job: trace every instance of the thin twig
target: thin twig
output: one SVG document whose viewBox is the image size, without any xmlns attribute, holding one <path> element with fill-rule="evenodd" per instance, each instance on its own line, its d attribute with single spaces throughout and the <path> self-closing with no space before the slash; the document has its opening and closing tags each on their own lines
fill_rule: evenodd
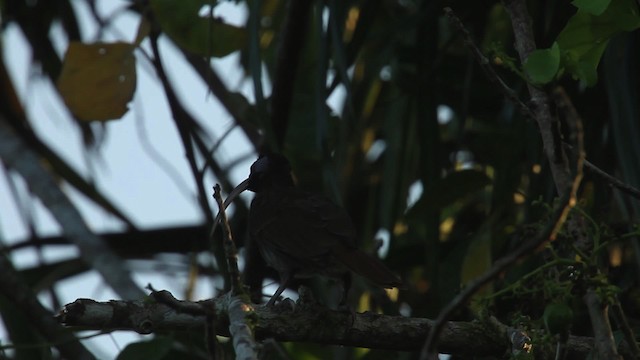
<svg viewBox="0 0 640 360">
<path fill-rule="evenodd" d="M 4 115 L 0 113 L 0 158 L 7 166 L 21 175 L 31 190 L 44 204 L 61 227 L 65 237 L 77 246 L 84 261 L 89 264 L 100 273 L 113 290 L 124 299 L 133 299 L 143 297 L 144 293 L 132 279 L 130 273 L 121 259 L 111 251 L 101 239 L 91 231 L 78 210 L 62 190 L 52 174 L 43 165 L 41 159 L 21 138 L 10 126 Z"/>
<path fill-rule="evenodd" d="M 189 190 L 189 187 L 179 172 L 150 142 L 144 122 L 145 117 L 143 113 L 143 108 L 140 97 L 135 97 L 133 103 L 136 129 L 139 142 L 143 150 L 155 165 L 166 174 L 169 179 L 173 182 L 175 186 L 183 195 L 187 199 L 191 199 L 193 195 Z"/>
<path fill-rule="evenodd" d="M 237 263 L 237 252 L 226 215 L 225 209 L 220 190 L 220 184 L 214 185 L 214 196 L 219 208 L 219 217 L 223 229 L 224 247 L 227 260 L 231 285 L 231 291 L 227 294 L 228 300 L 229 330 L 233 342 L 233 346 L 236 353 L 236 358 L 241 359 L 257 359 L 257 345 L 255 341 L 253 328 L 251 319 L 255 316 L 253 307 L 249 302 L 249 298 L 243 288 Z"/>
<path fill-rule="evenodd" d="M 481 51 L 474 41 L 469 31 L 455 14 L 452 9 L 447 7 L 444 11 L 454 25 L 463 35 L 465 44 L 485 73 L 489 80 L 498 85 L 499 89 L 507 99 L 517 106 L 521 114 L 531 119 L 535 119 L 535 116 L 530 107 L 525 104 L 517 95 L 502 79 L 497 73 L 486 56 Z M 640 200 L 640 191 L 632 186 L 628 185 L 611 175 L 607 173 L 584 158 L 584 167 L 597 176 L 601 178 L 611 186 L 617 188 L 621 191 Z M 568 144 L 564 143 L 565 150 L 570 150 L 572 147 Z"/>
<path fill-rule="evenodd" d="M 630 185 L 625 183 L 611 175 L 602 170 L 587 160 L 585 159 L 584 165 L 589 171 L 605 180 L 610 186 L 614 187 L 623 192 L 640 200 L 640 190 Z"/>
<path fill-rule="evenodd" d="M 626 315 L 622 307 L 618 298 L 616 297 L 615 301 L 611 306 L 612 314 L 614 319 L 618 325 L 624 336 L 626 341 L 630 348 L 630 350 L 634 355 L 634 359 L 640 359 L 640 349 L 636 340 L 635 334 L 633 330 L 630 326 Z"/>
<path fill-rule="evenodd" d="M 192 172 L 198 193 L 198 198 L 202 212 L 210 224 L 214 221 L 206 198 L 207 198 L 203 183 L 203 179 L 199 172 L 196 159 L 193 148 L 193 144 L 194 140 L 191 134 L 192 132 L 190 128 L 195 126 L 196 122 L 186 110 L 179 100 L 175 91 L 168 80 L 160 54 L 157 40 L 158 34 L 151 34 L 150 41 L 153 53 L 153 65 L 162 84 L 172 113 L 172 117 L 182 141 L 188 163 Z"/>
<path fill-rule="evenodd" d="M 219 216 L 222 226 L 223 231 L 224 247 L 228 268 L 228 273 L 231 286 L 231 291 L 233 295 L 239 295 L 243 293 L 243 288 L 240 279 L 240 274 L 237 263 L 237 250 L 233 240 L 231 230 L 227 218 L 221 195 L 220 185 L 216 184 L 214 187 L 214 196 L 219 208 Z"/>
<path fill-rule="evenodd" d="M 530 108 L 523 102 L 520 99 L 517 95 L 502 79 L 491 65 L 489 59 L 486 57 L 475 43 L 472 36 L 461 21 L 455 14 L 451 8 L 445 6 L 444 12 L 457 29 L 462 33 L 465 44 L 485 73 L 489 80 L 498 85 L 504 96 L 519 108 L 520 112 L 530 118 L 534 120 L 534 115 Z"/>
<path fill-rule="evenodd" d="M 201 57 L 181 50 L 186 59 L 207 85 L 208 89 L 216 96 L 220 103 L 234 120 L 234 121 L 243 131 L 253 146 L 256 152 L 262 142 L 262 137 L 259 133 L 257 128 L 250 123 L 249 119 L 250 114 L 256 110 L 243 95 L 235 92 L 229 91 L 213 67 Z"/>
<path fill-rule="evenodd" d="M 577 149 L 576 162 L 576 178 L 582 175 L 581 169 L 585 161 L 585 154 L 583 136 L 583 124 L 581 119 L 571 100 L 562 87 L 557 86 L 552 93 L 552 94 L 559 110 L 564 113 L 570 132 L 571 143 Z M 640 349 L 635 339 L 634 333 L 627 321 L 624 311 L 617 300 L 611 306 L 613 313 L 613 317 L 616 321 L 631 349 L 634 353 L 636 358 L 640 358 Z M 574 183 L 573 196 L 574 196 L 580 183 Z"/>
<path fill-rule="evenodd" d="M 163 86 L 168 103 L 172 113 L 172 117 L 181 139 L 184 149 L 188 164 L 192 173 L 198 194 L 197 198 L 202 212 L 206 219 L 208 224 L 213 224 L 214 220 L 207 198 L 207 194 L 204 185 L 203 176 L 200 174 L 194 152 L 194 146 L 200 150 L 200 154 L 207 159 L 208 150 L 199 137 L 194 134 L 193 129 L 198 127 L 197 123 L 184 107 L 177 96 L 167 77 L 162 61 L 158 45 L 158 33 L 153 33 L 149 36 L 153 54 L 152 62 Z M 220 270 L 224 275 L 227 271 L 226 264 L 220 251 L 213 251 L 215 256 Z M 225 288 L 229 285 L 225 283 Z"/>
<path fill-rule="evenodd" d="M 569 162 L 561 138 L 558 119 L 551 112 L 548 93 L 530 84 L 527 85 L 532 105 L 532 110 L 539 128 L 544 149 L 558 193 L 562 194 L 567 191 L 574 193 L 579 185 L 576 177 L 572 176 Z M 595 335 L 597 356 L 608 359 L 621 359 L 614 340 L 607 313 L 607 306 L 601 302 L 596 293 L 595 287 L 589 287 L 583 299 L 588 308 L 592 326 Z M 525 0 L 505 0 L 504 5 L 511 19 L 515 40 L 515 47 L 519 54 L 521 62 L 524 63 L 536 47 L 531 18 L 529 14 Z M 590 240 L 588 237 L 583 218 L 579 217 L 574 217 L 568 220 L 567 227 L 569 232 L 575 236 L 577 248 L 584 251 L 588 248 Z M 575 199 L 575 194 L 570 195 Z M 583 150 L 577 149 L 578 153 Z"/>
<path fill-rule="evenodd" d="M 575 148 L 575 173 L 571 191 L 570 205 L 573 207 L 577 202 L 577 195 L 583 176 L 583 169 L 586 153 L 584 146 L 584 132 L 582 119 L 575 108 L 571 100 L 562 87 L 558 86 L 552 92 L 552 96 L 559 110 L 564 114 L 569 130 L 569 137 L 572 144 Z M 578 249 L 582 251 L 588 248 L 589 243 L 576 244 Z M 583 241 L 590 241 L 586 235 L 577 239 Z"/>
<path fill-rule="evenodd" d="M 482 275 L 474 280 L 445 307 L 440 313 L 434 324 L 422 349 L 420 359 L 437 359 L 437 347 L 440 335 L 447 321 L 450 317 L 459 307 L 463 305 L 481 288 L 496 277 L 508 267 L 523 257 L 527 255 L 548 241 L 552 241 L 563 224 L 569 210 L 570 191 L 566 191 L 557 205 L 546 226 L 540 231 L 536 237 L 527 240 L 520 247 L 496 261 L 491 268 Z"/>
</svg>

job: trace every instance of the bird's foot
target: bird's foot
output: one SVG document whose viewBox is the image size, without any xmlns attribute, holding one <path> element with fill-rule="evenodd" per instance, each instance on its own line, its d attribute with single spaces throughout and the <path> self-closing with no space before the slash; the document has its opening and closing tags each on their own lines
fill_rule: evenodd
<svg viewBox="0 0 640 360">
<path fill-rule="evenodd" d="M 314 296 L 312 291 L 309 287 L 302 285 L 298 288 L 298 291 L 299 297 L 297 302 L 296 303 L 301 306 L 313 306 L 318 305 L 318 303 Z"/>
<path fill-rule="evenodd" d="M 277 312 L 283 312 L 292 311 L 296 308 L 296 304 L 292 299 L 288 298 L 284 298 L 277 302 L 275 298 L 271 298 L 267 303 L 265 306 L 266 307 L 270 308 Z"/>
<path fill-rule="evenodd" d="M 354 307 L 346 303 L 340 303 L 338 306 L 337 311 L 341 312 L 342 313 L 347 313 L 348 315 L 347 321 L 348 321 L 347 327 L 349 328 L 353 327 L 356 317 L 356 312 Z"/>
</svg>

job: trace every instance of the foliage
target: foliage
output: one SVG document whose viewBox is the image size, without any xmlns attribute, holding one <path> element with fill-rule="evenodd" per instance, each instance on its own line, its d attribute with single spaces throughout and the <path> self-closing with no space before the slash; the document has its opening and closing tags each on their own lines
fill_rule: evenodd
<svg viewBox="0 0 640 360">
<path fill-rule="evenodd" d="M 214 177 L 227 192 L 236 184 L 229 174 L 234 165 L 227 155 L 235 145 L 225 141 L 223 133 L 206 126 L 217 119 L 198 118 L 184 106 L 183 97 L 209 94 L 183 94 L 182 79 L 168 77 L 163 70 L 172 66 L 157 41 L 170 39 L 187 64 L 232 117 L 235 128 L 250 140 L 251 156 L 285 138 L 280 150 L 290 159 L 300 187 L 327 195 L 346 208 L 356 225 L 360 246 L 370 252 L 379 251 L 388 267 L 400 274 L 408 286 L 392 299 L 356 278 L 351 298 L 357 309 L 433 318 L 463 287 L 535 233 L 547 219 L 549 210 L 536 201 L 552 205 L 556 191 L 537 128 L 480 70 L 458 30 L 442 14 L 443 1 L 311 1 L 297 67 L 277 75 L 289 4 L 280 0 L 236 2 L 250 12 L 243 26 L 226 24 L 223 13 L 210 16 L 221 2 L 197 0 L 179 1 L 156 0 L 128 2 L 110 17 L 134 16 L 139 25 L 136 39 L 109 40 L 105 34 L 113 20 L 93 10 L 90 21 L 101 29 L 92 41 L 80 25 L 80 7 L 92 9 L 93 2 L 15 0 L 2 2 L 3 29 L 17 25 L 31 51 L 38 75 L 55 84 L 82 136 L 87 154 L 100 154 L 100 134 L 116 124 L 104 120 L 131 121 L 129 102 L 142 89 L 135 84 L 142 68 L 152 68 L 183 147 L 171 150 L 185 155 L 202 223 L 180 229 L 137 229 L 134 214 L 130 217 L 86 177 L 30 126 L 51 119 L 31 117 L 4 64 L 0 64 L 0 118 L 40 159 L 43 167 L 70 191 L 78 192 L 121 221 L 124 231 L 103 237 L 113 251 L 126 260 L 150 259 L 165 277 L 176 276 L 159 255 L 172 252 L 189 270 L 178 275 L 191 280 L 184 293 L 192 294 L 197 278 L 212 277 L 221 291 L 229 288 L 221 245 L 209 246 L 208 232 L 215 212 L 208 200 Z M 632 186 L 640 187 L 637 102 L 640 14 L 633 0 L 577 0 L 573 2 L 531 2 L 534 30 L 541 46 L 522 64 L 517 58 L 510 22 L 502 4 L 494 1 L 446 2 L 456 11 L 486 52 L 499 76 L 526 103 L 526 85 L 564 87 L 583 120 L 587 160 Z M 592 337 L 588 314 L 581 299 L 587 288 L 595 286 L 606 305 L 619 303 L 633 321 L 639 319 L 638 280 L 637 200 L 621 193 L 596 174 L 587 172 L 579 192 L 579 215 L 590 224 L 590 252 L 575 251 L 574 235 L 563 229 L 558 239 L 518 263 L 476 296 L 472 305 L 455 315 L 455 320 L 469 320 L 491 314 L 504 323 L 552 333 L 566 332 Z M 202 339 L 176 332 L 125 347 L 118 358 L 201 358 L 207 354 Z M 14 358 L 54 357 L 38 330 L 9 300 L 6 289 L 0 289 L 0 312 L 9 337 L 3 344 L 41 344 L 39 350 L 15 348 Z M 413 358 L 414 354 L 304 344 L 270 344 L 264 347 L 274 359 L 287 352 L 291 358 Z M 35 293 L 47 291 L 56 299 L 56 285 L 96 267 L 81 254 L 71 260 L 18 271 Z M 261 289 L 263 277 L 272 277 L 246 239 L 247 205 L 239 201 L 230 220 L 235 238 L 247 263 L 244 276 L 248 285 Z M 228 87 L 209 60 L 235 54 L 246 77 L 252 80 L 253 97 Z M 272 84 L 291 82 L 293 96 L 285 105 L 288 115 L 286 133 L 280 133 L 270 114 L 273 110 Z M 20 245 L 40 253 L 44 244 L 68 241 L 63 237 L 39 239 L 35 232 Z M 337 301 L 332 285 L 314 281 L 313 286 L 329 305 Z M 64 33 L 64 59 L 49 35 L 54 28 Z M 31 192 L 13 187 L 17 199 L 33 199 Z M 0 48 L 5 63 L 12 52 L 3 44 Z M 564 121 L 560 128 L 568 139 L 571 125 Z M 5 167 L 7 182 L 20 175 Z M 99 167 L 100 155 L 89 156 L 87 161 Z M 206 257 L 193 256 L 194 252 L 208 252 Z M 3 250 L 13 256 L 18 247 Z M 221 347 L 231 354 L 230 343 Z"/>
</svg>

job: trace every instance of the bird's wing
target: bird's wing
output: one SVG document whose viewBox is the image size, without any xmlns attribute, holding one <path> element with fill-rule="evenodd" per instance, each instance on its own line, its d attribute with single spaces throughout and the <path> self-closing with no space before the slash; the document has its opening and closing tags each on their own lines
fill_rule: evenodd
<svg viewBox="0 0 640 360">
<path fill-rule="evenodd" d="M 299 192 L 280 194 L 281 198 L 276 201 L 270 202 L 269 214 L 265 214 L 259 224 L 255 229 L 255 234 L 261 241 L 266 242 L 280 252 L 295 258 L 312 258 L 327 254 L 336 246 L 342 246 L 355 249 L 355 231 L 347 212 L 323 196 Z"/>
</svg>

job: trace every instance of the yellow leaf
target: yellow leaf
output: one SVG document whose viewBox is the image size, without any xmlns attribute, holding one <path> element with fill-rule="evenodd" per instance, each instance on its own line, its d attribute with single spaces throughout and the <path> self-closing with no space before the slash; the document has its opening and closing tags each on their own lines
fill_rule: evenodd
<svg viewBox="0 0 640 360">
<path fill-rule="evenodd" d="M 128 109 L 127 104 L 132 99 L 136 85 L 135 57 L 133 53 L 135 45 L 121 42 L 115 43 L 105 43 L 85 44 L 77 42 L 71 42 L 64 59 L 62 71 L 57 83 L 57 87 L 66 105 L 75 116 L 81 120 L 88 121 L 103 121 L 121 118 Z"/>
</svg>

